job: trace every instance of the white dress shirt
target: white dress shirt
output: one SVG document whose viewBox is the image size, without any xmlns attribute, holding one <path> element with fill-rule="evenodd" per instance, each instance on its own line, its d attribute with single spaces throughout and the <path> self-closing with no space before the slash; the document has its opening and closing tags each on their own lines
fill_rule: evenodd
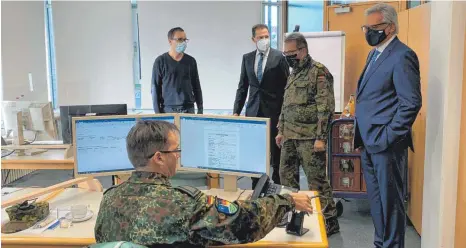
<svg viewBox="0 0 466 248">
<path fill-rule="evenodd" d="M 375 49 L 377 49 L 379 53 L 376 59 L 377 60 L 380 56 L 382 53 L 394 39 L 397 36 L 395 35 L 393 36 L 386 42 L 380 46 Z"/>
<path fill-rule="evenodd" d="M 259 50 L 256 50 L 256 54 L 254 67 L 254 71 L 257 77 L 257 73 L 258 63 L 260 58 L 260 54 Z M 270 47 L 264 54 L 262 66 L 262 73 L 264 73 L 265 67 L 270 50 Z"/>
</svg>

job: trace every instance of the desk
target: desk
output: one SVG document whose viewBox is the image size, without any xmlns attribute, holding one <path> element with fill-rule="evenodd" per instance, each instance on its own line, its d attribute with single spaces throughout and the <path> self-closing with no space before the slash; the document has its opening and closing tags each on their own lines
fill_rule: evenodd
<svg viewBox="0 0 466 248">
<path fill-rule="evenodd" d="M 94 227 L 100 203 L 102 196 L 102 192 L 91 192 L 87 190 L 74 188 L 68 188 L 62 193 L 50 201 L 50 209 L 59 208 L 64 208 L 72 205 L 79 204 L 89 205 L 90 209 L 95 213 L 91 220 L 80 223 L 73 223 L 73 226 L 69 229 L 65 229 L 58 227 L 53 230 L 49 230 L 45 231 L 39 235 L 25 235 L 20 232 L 12 234 L 2 234 L 1 239 L 2 247 L 8 247 L 12 248 L 21 247 L 81 247 L 95 243 L 94 234 Z M 38 189 L 31 188 L 23 190 L 14 192 L 11 194 L 7 195 L 8 199 L 32 192 Z M 2 209 L 2 223 L 5 221 L 4 218 L 8 218 L 4 209 Z M 3 194 L 5 188 L 1 190 Z M 2 200 L 5 198 L 2 195 Z"/>
<path fill-rule="evenodd" d="M 245 244 L 237 245 L 229 245 L 224 247 L 303 247 L 328 248 L 328 243 L 323 216 L 320 214 L 314 213 L 307 217 L 306 215 L 303 226 L 309 229 L 309 231 L 301 237 L 286 234 L 285 228 L 275 228 L 260 241 L 246 245 Z M 218 196 L 229 201 L 235 201 L 243 190 L 240 190 L 236 192 L 224 192 L 223 189 L 211 189 L 209 190 L 203 190 L 204 193 Z M 315 197 L 312 201 L 313 208 L 318 212 L 321 212 L 320 202 Z M 247 190 L 241 195 L 240 199 L 246 199 L 252 192 L 252 190 Z M 307 192 L 310 196 L 314 196 L 317 192 L 311 192 Z"/>
<path fill-rule="evenodd" d="M 74 158 L 65 158 L 65 149 L 50 149 L 46 152 L 31 156 L 18 156 L 14 153 L 7 157 L 1 159 L 2 164 L 1 169 L 24 169 L 28 170 L 59 169 L 67 170 L 74 169 Z"/>
<path fill-rule="evenodd" d="M 91 220 L 81 223 L 74 223 L 70 229 L 63 229 L 59 227 L 53 230 L 48 230 L 39 235 L 27 235 L 19 233 L 1 235 L 1 241 L 2 247 L 16 248 L 17 247 L 81 247 L 95 243 L 94 232 L 95 223 L 102 196 L 102 192 L 91 192 L 83 189 L 69 188 L 55 198 L 50 201 L 50 208 L 62 208 L 77 204 L 82 204 L 89 205 L 94 214 Z M 232 245 L 225 247 L 317 247 L 328 248 L 328 243 L 322 216 L 316 213 L 306 217 L 304 224 L 305 227 L 311 230 L 303 236 L 299 237 L 286 234 L 285 228 L 277 228 L 273 230 L 262 240 L 252 244 Z M 202 190 L 206 193 L 219 196 L 225 199 L 234 201 L 242 191 L 234 192 L 224 192 L 220 189 L 213 189 L 209 190 Z M 17 197 L 24 194 L 38 189 L 31 188 L 17 191 L 2 197 L 2 200 L 13 197 Z M 316 210 L 320 212 L 321 210 L 319 201 L 313 200 L 313 204 Z M 249 190 L 243 193 L 240 199 L 244 199 L 253 192 Z M 3 216 L 6 214 L 4 208 L 2 211 L 2 222 L 5 221 Z M 13 190 L 10 188 L 3 188 L 2 193 L 6 190 Z M 312 196 L 315 192 L 307 192 Z"/>
</svg>

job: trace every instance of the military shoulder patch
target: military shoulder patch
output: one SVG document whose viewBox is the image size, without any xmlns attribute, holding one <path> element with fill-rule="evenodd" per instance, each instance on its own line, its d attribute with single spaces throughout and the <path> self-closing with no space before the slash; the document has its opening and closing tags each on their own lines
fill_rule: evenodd
<svg viewBox="0 0 466 248">
<path fill-rule="evenodd" d="M 315 61 L 314 60 L 314 65 L 318 68 L 325 68 L 325 67 L 322 63 Z"/>
<path fill-rule="evenodd" d="M 215 198 L 215 206 L 218 212 L 227 215 L 233 215 L 237 213 L 239 207 L 236 204 L 220 198 Z"/>
</svg>

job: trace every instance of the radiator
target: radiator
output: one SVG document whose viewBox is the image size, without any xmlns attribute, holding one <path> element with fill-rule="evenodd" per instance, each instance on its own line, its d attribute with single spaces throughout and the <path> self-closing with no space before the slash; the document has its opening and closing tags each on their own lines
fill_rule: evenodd
<svg viewBox="0 0 466 248">
<path fill-rule="evenodd" d="M 13 170 L 5 169 L 0 170 L 2 171 L 1 175 L 2 181 L 1 179 L 2 186 L 4 186 L 3 184 L 7 185 L 35 171 L 35 170 L 28 169 L 30 170 L 23 170 L 11 169 Z M 8 178 L 6 180 L 6 177 L 8 174 Z"/>
</svg>

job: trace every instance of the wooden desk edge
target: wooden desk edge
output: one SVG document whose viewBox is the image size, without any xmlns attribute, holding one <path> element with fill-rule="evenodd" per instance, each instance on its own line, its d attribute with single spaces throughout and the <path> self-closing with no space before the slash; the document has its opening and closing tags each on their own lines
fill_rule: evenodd
<svg viewBox="0 0 466 248">
<path fill-rule="evenodd" d="M 93 238 L 68 238 L 64 237 L 56 238 L 34 236 L 17 237 L 11 236 L 11 237 L 3 235 L 1 237 L 1 244 L 4 245 L 70 245 L 68 246 L 74 245 L 85 246 L 96 243 L 96 240 Z"/>
<path fill-rule="evenodd" d="M 300 247 L 321 248 L 328 248 L 328 244 L 323 242 L 321 243 L 316 243 L 296 242 L 292 241 L 286 242 L 280 242 L 262 241 L 258 241 L 254 243 L 241 244 L 229 245 L 225 245 L 221 247 Z M 289 234 L 284 233 L 287 235 Z"/>
<path fill-rule="evenodd" d="M 15 169 L 19 170 L 23 169 L 24 170 L 53 170 L 51 169 L 58 170 L 70 170 L 74 169 L 74 164 L 64 163 L 47 164 L 41 163 L 29 163 L 31 164 L 25 163 L 5 163 L 5 161 L 2 161 L 1 169 L 10 169 L 15 170 Z"/>
<path fill-rule="evenodd" d="M 12 149 L 19 149 L 23 150 L 28 149 L 44 149 L 55 150 L 62 149 L 64 150 L 70 147 L 72 145 L 68 144 L 55 144 L 45 145 L 47 144 L 36 145 L 30 144 L 32 145 L 10 145 L 2 146 L 1 149 L 7 149 L 5 150 Z"/>
<path fill-rule="evenodd" d="M 313 214 L 318 214 L 319 223 L 321 232 L 321 237 L 322 243 L 326 246 L 324 247 L 328 247 L 328 240 L 326 230 L 325 221 L 323 216 L 324 215 L 319 213 L 315 213 Z M 323 212 L 322 211 L 320 200 L 319 198 L 314 198 L 316 206 L 316 210 L 319 212 Z M 317 193 L 316 193 L 317 195 L 319 194 Z"/>
<path fill-rule="evenodd" d="M 36 158 L 32 159 L 19 159 L 9 158 L 7 159 L 2 159 L 2 164 L 6 163 L 7 164 L 74 164 L 74 160 L 73 158 L 69 159 L 70 158 L 64 159 L 40 159 Z"/>
<path fill-rule="evenodd" d="M 1 235 L 1 245 L 36 245 L 34 246 L 42 245 L 48 245 L 55 246 L 59 245 L 64 246 L 85 246 L 97 243 L 96 242 L 95 238 L 64 238 L 66 237 L 55 238 L 35 236 L 17 237 L 12 237 Z M 259 241 L 254 243 L 231 245 L 225 245 L 224 247 L 285 247 L 301 247 L 322 248 L 329 246 L 325 243 L 313 244 L 301 242 L 277 242 L 263 241 Z"/>
</svg>

